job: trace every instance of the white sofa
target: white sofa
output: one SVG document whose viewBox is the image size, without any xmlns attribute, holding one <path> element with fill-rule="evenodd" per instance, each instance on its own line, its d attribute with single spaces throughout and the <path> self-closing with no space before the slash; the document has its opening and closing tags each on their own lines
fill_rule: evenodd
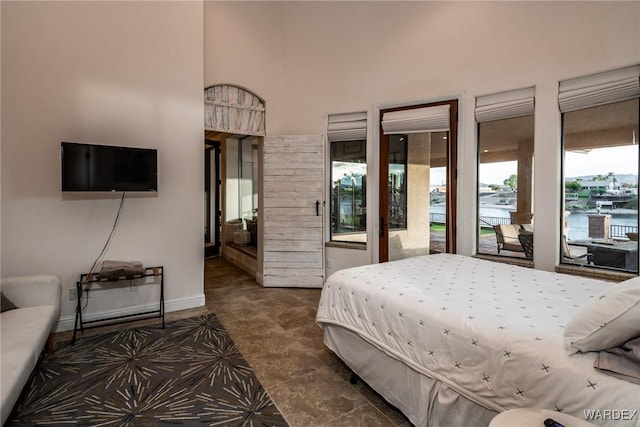
<svg viewBox="0 0 640 427">
<path fill-rule="evenodd" d="M 3 278 L 0 284 L 0 289 L 5 296 L 18 307 L 1 313 L 0 318 L 0 412 L 2 425 L 4 424 L 36 364 L 42 352 L 59 317 L 61 297 L 61 285 L 60 280 L 57 276 L 49 275 L 34 275 L 9 278 Z"/>
</svg>

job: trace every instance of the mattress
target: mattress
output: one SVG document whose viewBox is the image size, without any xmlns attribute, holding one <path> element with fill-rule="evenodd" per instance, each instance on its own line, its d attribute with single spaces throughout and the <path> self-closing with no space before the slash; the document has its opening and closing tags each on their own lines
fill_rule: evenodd
<svg viewBox="0 0 640 427">
<path fill-rule="evenodd" d="M 640 409 L 640 386 L 599 372 L 592 368 L 597 352 L 568 354 L 563 345 L 563 327 L 579 307 L 612 283 L 608 282 L 524 268 L 454 254 L 438 254 L 341 270 L 328 277 L 322 292 L 317 315 L 317 323 L 336 325 L 355 332 L 365 341 L 420 373 L 443 383 L 471 401 L 495 411 L 526 407 L 544 408 L 563 412 L 583 419 L 586 411 L 632 411 Z M 640 426 L 638 419 L 618 420 L 590 420 L 597 425 Z"/>
</svg>

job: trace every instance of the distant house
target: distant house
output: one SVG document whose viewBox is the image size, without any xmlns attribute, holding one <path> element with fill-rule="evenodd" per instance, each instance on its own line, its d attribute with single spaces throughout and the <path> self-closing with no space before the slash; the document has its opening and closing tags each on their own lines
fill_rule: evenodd
<svg viewBox="0 0 640 427">
<path fill-rule="evenodd" d="M 442 193 L 442 194 L 446 193 L 446 186 L 437 186 L 430 191 L 433 193 Z"/>
<path fill-rule="evenodd" d="M 598 181 L 578 181 L 582 185 L 581 190 L 587 190 L 592 193 L 602 193 L 615 190 L 615 186 L 611 181 L 605 180 L 600 180 Z"/>
</svg>

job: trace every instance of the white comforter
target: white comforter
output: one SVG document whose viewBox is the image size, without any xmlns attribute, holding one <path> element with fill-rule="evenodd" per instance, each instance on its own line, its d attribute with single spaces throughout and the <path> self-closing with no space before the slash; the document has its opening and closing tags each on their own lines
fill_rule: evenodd
<svg viewBox="0 0 640 427">
<path fill-rule="evenodd" d="M 499 411 L 513 408 L 532 407 L 556 410 L 584 419 L 586 411 L 595 411 L 594 425 L 640 426 L 636 411 L 640 409 L 640 386 L 596 371 L 592 366 L 597 353 L 568 355 L 563 346 L 563 328 L 577 307 L 612 283 L 496 263 L 459 255 L 439 254 L 342 270 L 329 277 L 323 289 L 317 316 L 318 323 L 335 324 L 354 331 L 379 349 L 401 360 L 423 374 L 446 383 L 468 398 L 486 407 Z M 605 420 L 621 415 L 629 419 Z"/>
</svg>

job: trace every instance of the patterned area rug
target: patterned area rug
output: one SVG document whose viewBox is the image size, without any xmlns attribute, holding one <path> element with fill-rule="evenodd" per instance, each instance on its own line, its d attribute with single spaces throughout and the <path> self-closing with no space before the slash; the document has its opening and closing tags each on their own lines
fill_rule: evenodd
<svg viewBox="0 0 640 427">
<path fill-rule="evenodd" d="M 167 323 L 165 329 L 155 326 L 135 328 L 77 340 L 74 346 L 68 342 L 56 344 L 53 352 L 42 357 L 6 424 L 15 426 L 40 425 L 141 426 L 170 425 L 235 426 L 287 426 L 286 422 L 214 314 Z"/>
</svg>

